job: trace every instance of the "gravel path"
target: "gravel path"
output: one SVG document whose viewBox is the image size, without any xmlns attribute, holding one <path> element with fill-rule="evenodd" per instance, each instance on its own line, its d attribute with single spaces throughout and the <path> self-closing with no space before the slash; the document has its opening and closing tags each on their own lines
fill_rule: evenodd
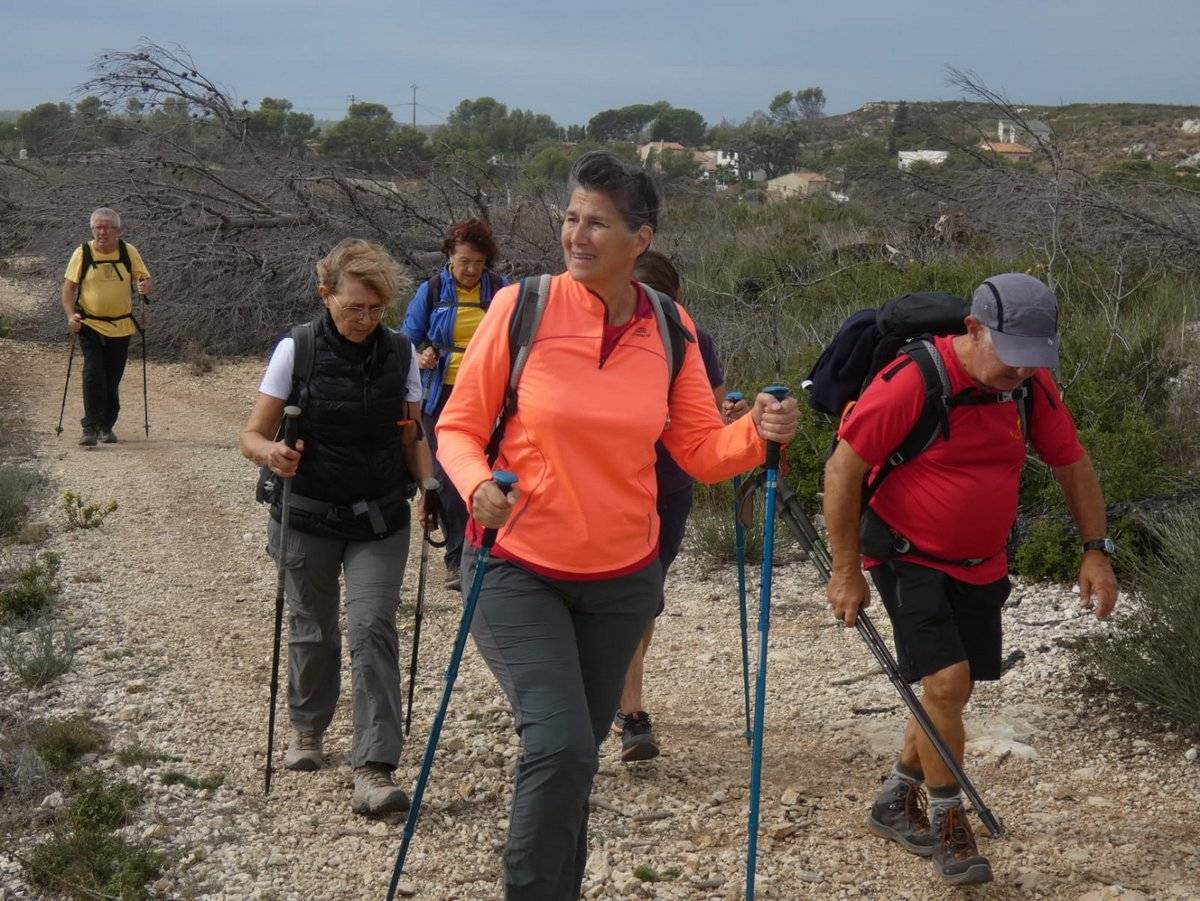
<svg viewBox="0 0 1200 901">
<path fill-rule="evenodd" d="M 132 364 L 125 380 L 121 444 L 86 450 L 75 445 L 80 399 L 73 385 L 63 438 L 54 435 L 65 360 L 64 348 L 1 339 L 3 420 L 20 419 L 59 487 L 121 504 L 100 530 L 70 532 L 52 508 L 50 548 L 63 553 L 67 612 L 81 645 L 72 672 L 44 690 L 26 691 L 0 670 L 0 709 L 54 717 L 89 711 L 112 732 L 114 749 L 138 743 L 182 761 L 123 773 L 148 787 L 148 800 L 130 832 L 168 850 L 174 863 L 157 890 L 171 898 L 382 898 L 399 842 L 401 822 L 365 820 L 350 813 L 348 676 L 327 743 L 331 766 L 315 774 L 277 773 L 271 800 L 261 795 L 275 578 L 264 548 L 264 511 L 252 502 L 255 471 L 236 450 L 236 438 L 256 391 L 259 363 L 228 364 L 199 377 L 181 365 L 151 365 L 151 437 L 141 435 L 139 367 Z M 1200 898 L 1200 768 L 1184 755 L 1199 739 L 1105 695 L 1082 693 L 1059 642 L 1096 626 L 1076 612 L 1076 600 L 1067 589 L 1025 585 L 1006 615 L 1008 646 L 1028 655 L 999 684 L 982 685 L 971 705 L 968 767 L 979 789 L 1009 830 L 1002 841 L 980 840 L 998 879 L 968 896 L 994 898 Z M 629 768 L 607 742 L 595 788 L 587 898 L 739 898 L 744 881 L 748 754 L 744 740 L 734 572 L 684 553 L 670 581 L 668 606 L 648 662 L 647 697 L 664 749 L 659 760 Z M 949 898 L 965 894 L 933 884 L 927 864 L 865 833 L 864 813 L 904 720 L 899 700 L 881 674 L 866 675 L 873 662 L 855 636 L 831 624 L 811 567 L 792 562 L 779 568 L 772 623 L 759 883 L 762 897 Z M 407 889 L 426 900 L 499 898 L 500 856 L 506 827 L 509 772 L 518 751 L 509 710 L 472 647 L 463 664 L 409 863 Z M 427 600 L 412 738 L 397 775 L 401 785 L 414 782 L 458 616 L 460 597 L 445 594 L 434 577 Z M 216 791 L 162 785 L 158 774 L 167 766 L 199 776 L 225 774 Z M 0 848 L 0 899 L 30 897 L 15 860 Z M 0 314 L 28 302 L 10 286 L 0 285 Z M 651 884 L 633 877 L 641 865 L 669 878 Z M 412 619 L 401 615 L 403 661 L 407 661 Z M 116 758 L 106 754 L 95 766 L 119 772 Z M 415 546 L 405 599 L 415 588 Z"/>
</svg>

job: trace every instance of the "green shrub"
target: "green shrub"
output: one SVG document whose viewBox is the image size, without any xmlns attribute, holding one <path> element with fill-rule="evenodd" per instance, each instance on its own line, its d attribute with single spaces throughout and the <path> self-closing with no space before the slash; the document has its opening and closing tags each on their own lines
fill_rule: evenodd
<svg viewBox="0 0 1200 901">
<path fill-rule="evenodd" d="M 149 749 L 136 743 L 119 749 L 114 753 L 117 760 L 123 767 L 129 767 L 137 765 L 145 767 L 162 762 L 172 761 L 178 759 L 167 754 Z"/>
<path fill-rule="evenodd" d="M 90 773 L 72 776 L 68 781 L 68 789 L 71 799 L 63 814 L 63 821 L 77 830 L 90 830 L 119 827 L 126 824 L 132 811 L 142 804 L 143 798 L 142 790 L 137 785 L 119 780 L 109 780 L 99 773 Z"/>
<path fill-rule="evenodd" d="M 41 687 L 51 682 L 70 669 L 75 653 L 74 635 L 68 624 L 48 614 L 21 628 L 14 626 L 0 626 L 0 662 L 27 687 Z"/>
<path fill-rule="evenodd" d="M 72 490 L 63 491 L 61 502 L 69 527 L 83 529 L 97 528 L 101 526 L 106 517 L 118 509 L 118 504 L 114 499 L 103 503 L 98 501 L 85 501 L 79 492 Z"/>
<path fill-rule="evenodd" d="M 1018 548 L 1014 561 L 1014 569 L 1019 575 L 1032 580 L 1043 580 L 1048 579 L 1060 582 L 1072 582 L 1077 575 L 1081 551 L 1079 543 L 1074 534 L 1059 517 L 1046 517 L 1036 521 L 1031 525 L 1029 537 Z"/>
<path fill-rule="evenodd" d="M 1126 597 L 1113 617 L 1111 629 L 1082 638 L 1073 644 L 1073 661 L 1083 669 L 1124 690 L 1137 700 L 1157 706 L 1190 726 L 1200 726 L 1200 590 L 1200 511 L 1177 512 L 1145 527 L 1159 550 L 1134 565 L 1134 595 Z"/>
<path fill-rule="evenodd" d="M 736 561 L 736 534 L 733 519 L 733 493 L 731 483 L 726 482 L 713 485 L 695 484 L 694 489 L 693 511 L 687 527 L 686 539 L 688 546 L 710 561 L 722 564 Z M 756 499 L 755 510 L 757 514 L 744 529 L 745 555 L 747 563 L 756 565 L 761 561 L 762 547 L 762 500 L 760 491 Z"/>
<path fill-rule="evenodd" d="M 55 553 L 47 551 L 39 554 L 19 568 L 8 567 L 0 573 L 0 584 L 5 585 L 0 591 L 0 623 L 27 623 L 50 613 L 59 598 L 62 586 L 58 576 L 61 565 L 60 557 Z"/>
<path fill-rule="evenodd" d="M 62 772 L 69 769 L 83 755 L 101 750 L 107 746 L 107 737 L 90 716 L 81 715 L 66 719 L 53 721 L 37 721 L 30 724 L 28 732 L 33 745 L 41 760 L 51 769 Z"/>
<path fill-rule="evenodd" d="M 57 830 L 52 837 L 34 849 L 22 863 L 26 879 L 32 885 L 56 896 L 90 901 L 97 898 L 118 898 L 124 901 L 141 901 L 152 897 L 148 886 L 162 875 L 164 864 L 163 856 L 143 846 L 132 844 L 111 831 L 92 829 L 76 830 Z"/>
<path fill-rule="evenodd" d="M 45 483 L 45 474 L 39 470 L 5 463 L 0 465 L 0 535 L 11 535 L 20 530 L 28 511 L 30 495 Z"/>
<path fill-rule="evenodd" d="M 160 774 L 160 779 L 163 785 L 171 785 L 180 784 L 197 791 L 203 789 L 214 790 L 224 783 L 225 775 L 220 773 L 215 773 L 205 777 L 198 778 L 177 770 L 168 770 Z"/>
</svg>

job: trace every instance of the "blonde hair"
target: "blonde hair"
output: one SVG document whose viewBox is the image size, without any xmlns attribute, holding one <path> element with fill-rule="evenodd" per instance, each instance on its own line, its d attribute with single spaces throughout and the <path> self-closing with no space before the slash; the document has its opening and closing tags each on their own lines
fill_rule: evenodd
<svg viewBox="0 0 1200 901">
<path fill-rule="evenodd" d="M 403 269 L 382 246 L 360 238 L 346 238 L 341 241 L 315 266 L 319 284 L 332 292 L 336 292 L 343 277 L 348 276 L 354 277 L 386 303 L 390 304 L 398 292 L 409 287 L 412 282 Z"/>
</svg>

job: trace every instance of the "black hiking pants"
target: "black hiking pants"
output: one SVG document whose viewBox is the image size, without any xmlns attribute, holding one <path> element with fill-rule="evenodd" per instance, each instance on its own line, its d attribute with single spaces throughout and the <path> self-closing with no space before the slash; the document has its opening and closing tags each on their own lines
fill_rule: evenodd
<svg viewBox="0 0 1200 901">
<path fill-rule="evenodd" d="M 80 423 L 85 430 L 111 430 L 115 424 L 120 410 L 119 387 L 126 365 L 130 336 L 116 337 L 105 337 L 86 325 L 77 333 L 83 360 L 83 386 L 84 416 Z"/>
</svg>

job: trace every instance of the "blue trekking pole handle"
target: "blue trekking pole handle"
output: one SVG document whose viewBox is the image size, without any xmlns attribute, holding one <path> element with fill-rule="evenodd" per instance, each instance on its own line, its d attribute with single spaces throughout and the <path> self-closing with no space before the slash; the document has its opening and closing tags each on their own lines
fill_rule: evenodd
<svg viewBox="0 0 1200 901">
<path fill-rule="evenodd" d="M 756 866 L 765 711 L 766 685 L 775 516 L 780 448 L 778 442 L 768 441 L 765 475 L 764 530 L 760 583 L 759 632 L 759 652 L 756 687 L 752 751 L 748 838 L 746 901 L 753 901 Z M 769 394 L 779 401 L 784 400 L 790 393 L 786 386 L 772 385 L 763 389 L 763 393 Z"/>
<path fill-rule="evenodd" d="M 732 481 L 734 494 L 733 515 L 738 573 L 738 593 L 742 664 L 744 708 L 744 737 L 749 747 L 752 741 L 750 698 L 748 631 L 745 574 L 745 531 L 740 518 L 737 497 L 742 481 L 741 476 L 734 476 Z M 726 394 L 726 401 L 736 404 L 744 399 L 742 392 L 732 391 Z"/>
<path fill-rule="evenodd" d="M 387 900 L 393 901 L 419 815 L 424 793 L 432 768 L 437 746 L 480 592 L 488 558 L 496 538 L 497 529 L 489 528 L 484 531 L 481 547 L 475 562 L 473 578 L 466 599 L 445 677 L 444 689 L 437 713 L 433 722 L 403 831 L 402 842 L 388 889 Z M 492 473 L 493 480 L 507 495 L 518 482 L 514 474 L 505 470 L 497 470 Z"/>
</svg>

